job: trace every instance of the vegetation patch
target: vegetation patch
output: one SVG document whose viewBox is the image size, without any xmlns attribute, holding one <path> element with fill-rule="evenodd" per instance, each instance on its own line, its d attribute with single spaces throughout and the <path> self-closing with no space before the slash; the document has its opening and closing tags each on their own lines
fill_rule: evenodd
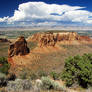
<svg viewBox="0 0 92 92">
<path fill-rule="evenodd" d="M 62 79 L 66 82 L 66 86 L 71 86 L 75 84 L 77 84 L 85 88 L 89 87 L 87 86 L 92 86 L 92 54 L 85 54 L 82 56 L 77 55 L 73 57 L 70 57 L 67 59 L 66 60 L 63 73 L 62 74 Z"/>
<path fill-rule="evenodd" d="M 42 77 L 41 79 L 43 86 L 42 84 L 42 89 L 46 89 L 49 90 L 47 89 L 51 90 L 52 89 L 60 91 L 65 91 L 67 89 L 61 85 L 57 82 L 53 80 L 48 77 Z"/>
<path fill-rule="evenodd" d="M 53 72 L 50 73 L 50 75 L 54 80 L 58 80 L 60 76 L 60 74 L 53 71 Z"/>
<path fill-rule="evenodd" d="M 8 55 L 8 49 L 9 43 L 0 42 L 0 56 L 7 57 Z"/>
<path fill-rule="evenodd" d="M 1 73 L 8 74 L 8 71 L 10 67 L 10 65 L 5 57 L 0 57 L 0 71 Z"/>
</svg>

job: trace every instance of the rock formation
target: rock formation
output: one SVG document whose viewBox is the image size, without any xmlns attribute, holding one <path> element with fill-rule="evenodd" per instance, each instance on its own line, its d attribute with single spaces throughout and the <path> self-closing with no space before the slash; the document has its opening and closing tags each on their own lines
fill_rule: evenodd
<svg viewBox="0 0 92 92">
<path fill-rule="evenodd" d="M 39 33 L 35 34 L 28 38 L 28 41 L 37 41 L 40 47 L 45 46 L 56 46 L 54 45 L 58 42 L 65 41 L 76 41 L 74 40 L 80 41 L 84 37 L 79 36 L 76 32 L 46 32 L 42 33 Z M 87 39 L 89 38 L 87 37 L 86 37 Z"/>
<path fill-rule="evenodd" d="M 0 38 L 0 42 L 11 42 L 5 38 Z"/>
<path fill-rule="evenodd" d="M 39 41 L 39 43 L 40 47 L 45 46 L 55 46 L 56 42 L 53 34 L 45 34 L 41 35 L 41 36 L 38 41 Z"/>
<path fill-rule="evenodd" d="M 72 41 L 70 42 L 76 41 L 80 42 L 85 41 L 89 43 L 90 42 L 92 42 L 92 39 L 90 37 L 86 36 L 81 36 L 79 35 L 75 32 L 44 32 L 42 33 L 37 33 L 28 38 L 28 41 L 37 41 L 40 47 L 45 46 L 55 46 L 55 45 L 57 42 L 61 42 L 65 41 L 69 42 Z"/>
<path fill-rule="evenodd" d="M 24 37 L 22 36 L 20 37 L 19 37 L 15 43 L 10 44 L 8 51 L 8 56 L 11 57 L 15 55 L 25 55 L 29 53 L 30 52 L 28 46 L 27 48 L 27 43 Z"/>
<path fill-rule="evenodd" d="M 79 36 L 80 37 L 76 32 L 63 32 L 59 33 L 53 33 L 57 35 L 56 36 L 57 41 L 61 41 L 65 40 L 68 41 L 79 40 Z"/>
<path fill-rule="evenodd" d="M 81 41 L 85 40 L 83 41 L 89 41 L 87 42 L 92 41 L 92 39 L 90 37 L 86 36 L 80 36 L 79 40 Z"/>
</svg>

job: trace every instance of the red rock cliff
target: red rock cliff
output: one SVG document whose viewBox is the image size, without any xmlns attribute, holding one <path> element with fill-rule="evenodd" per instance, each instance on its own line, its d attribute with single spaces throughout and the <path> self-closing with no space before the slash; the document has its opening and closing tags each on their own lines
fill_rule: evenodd
<svg viewBox="0 0 92 92">
<path fill-rule="evenodd" d="M 37 33 L 28 38 L 28 41 L 34 41 L 38 42 L 38 43 L 40 47 L 45 46 L 56 46 L 54 45 L 58 42 L 65 41 L 82 41 L 80 42 L 85 41 L 87 42 L 92 41 L 92 39 L 90 37 L 86 36 L 81 36 L 79 35 L 75 32 L 45 32 L 47 33 L 44 32 L 42 33 Z"/>
<path fill-rule="evenodd" d="M 27 43 L 24 37 L 20 36 L 22 37 L 19 37 L 15 43 L 10 44 L 8 51 L 8 56 L 11 57 L 15 55 L 25 55 L 29 53 L 30 52 L 28 46 L 27 48 Z"/>
</svg>

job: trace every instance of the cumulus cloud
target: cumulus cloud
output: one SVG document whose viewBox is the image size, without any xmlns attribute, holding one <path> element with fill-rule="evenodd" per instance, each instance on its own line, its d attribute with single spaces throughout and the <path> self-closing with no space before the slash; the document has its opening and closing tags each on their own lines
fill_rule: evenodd
<svg viewBox="0 0 92 92">
<path fill-rule="evenodd" d="M 33 25 L 39 25 L 37 26 L 44 25 L 57 25 L 63 22 L 64 24 L 64 22 L 67 23 L 67 22 L 74 23 L 91 24 L 92 24 L 92 12 L 90 12 L 86 10 L 83 9 L 86 7 L 74 6 L 65 5 L 51 4 L 47 4 L 43 2 L 29 2 L 21 4 L 20 4 L 18 8 L 19 9 L 14 11 L 14 15 L 12 17 L 8 17 L 0 18 L 0 22 L 7 22 L 9 24 L 19 23 L 24 25 L 28 24 Z"/>
<path fill-rule="evenodd" d="M 7 21 L 9 17 L 8 16 L 6 17 L 0 18 L 0 22 L 6 22 Z"/>
</svg>

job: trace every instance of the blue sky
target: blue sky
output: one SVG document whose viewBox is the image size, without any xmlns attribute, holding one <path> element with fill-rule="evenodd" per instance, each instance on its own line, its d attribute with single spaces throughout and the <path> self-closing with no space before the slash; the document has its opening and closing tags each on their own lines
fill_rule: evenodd
<svg viewBox="0 0 92 92">
<path fill-rule="evenodd" d="M 90 0 L 0 0 L 0 26 L 63 26 L 61 25 L 67 26 L 71 25 L 78 26 L 82 25 L 87 26 L 91 26 L 92 24 L 92 1 Z"/>
</svg>

